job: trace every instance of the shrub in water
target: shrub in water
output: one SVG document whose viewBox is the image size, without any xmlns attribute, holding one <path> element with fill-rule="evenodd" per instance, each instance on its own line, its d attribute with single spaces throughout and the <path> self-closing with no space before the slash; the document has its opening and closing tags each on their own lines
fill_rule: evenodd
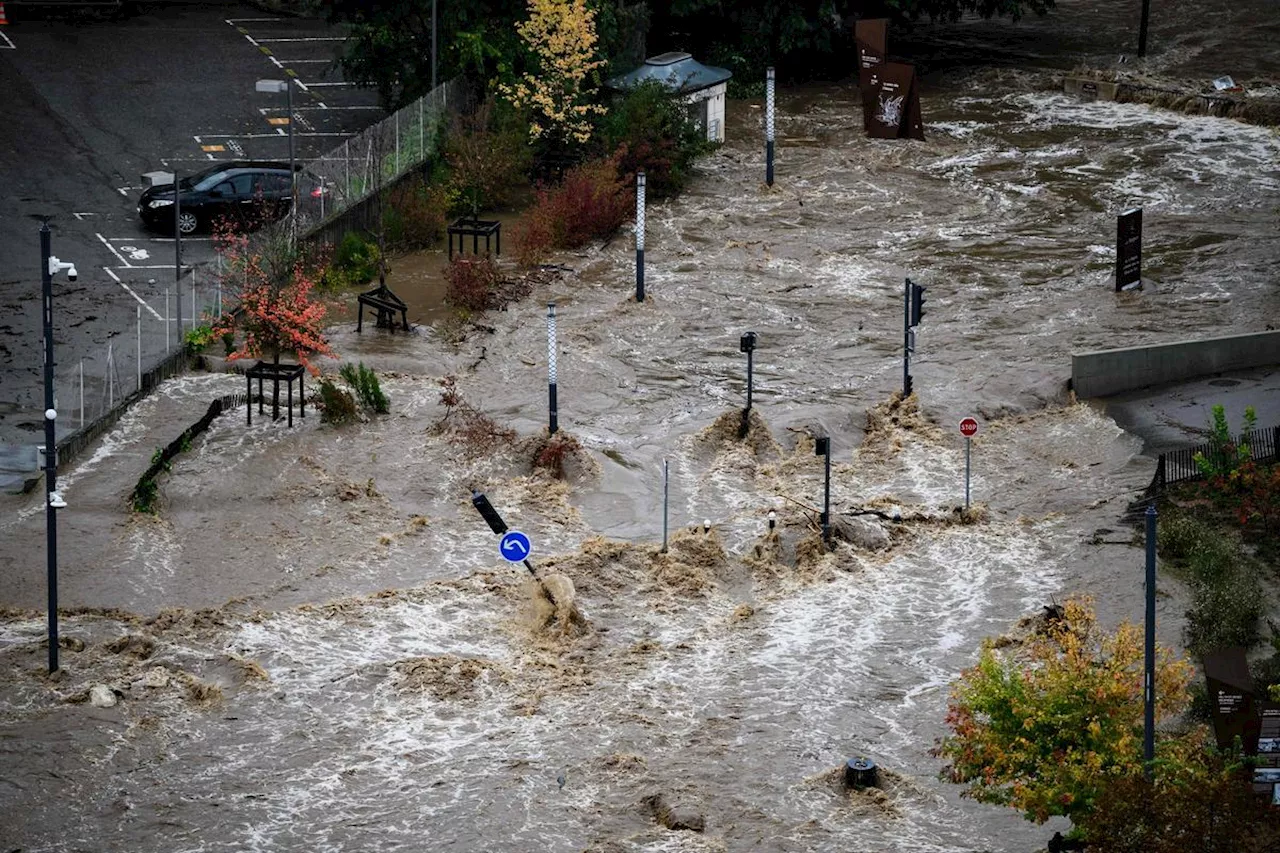
<svg viewBox="0 0 1280 853">
<path fill-rule="evenodd" d="M 534 447 L 533 467 L 547 471 L 556 479 L 564 479 L 566 475 L 566 462 L 570 461 L 583 452 L 580 442 L 573 436 L 562 431 L 557 432 L 538 442 Z"/>
<path fill-rule="evenodd" d="M 516 226 L 515 241 L 518 259 L 525 264 L 536 263 L 553 250 L 578 248 L 592 240 L 606 237 L 614 233 L 630 216 L 632 203 L 617 175 L 617 159 L 587 161 L 569 170 L 560 184 L 553 187 L 542 187 L 537 191 L 535 202 Z"/>
<path fill-rule="evenodd" d="M 362 284 L 370 281 L 377 276 L 381 258 L 377 246 L 355 232 L 348 232 L 335 251 L 331 265 L 341 273 L 349 284 Z"/>
<path fill-rule="evenodd" d="M 457 192 L 446 186 L 442 178 L 437 182 L 429 183 L 425 180 L 413 180 L 399 185 L 388 194 L 383 212 L 384 233 L 388 244 L 402 250 L 418 249 L 430 246 L 438 242 L 445 234 L 448 210 L 456 202 Z"/>
<path fill-rule="evenodd" d="M 212 343 L 215 337 L 212 327 L 206 324 L 187 331 L 183 337 L 184 350 L 189 355 L 195 355 L 201 352 Z"/>
<path fill-rule="evenodd" d="M 389 401 L 381 389 L 379 380 L 375 372 L 361 362 L 357 365 L 343 364 L 339 371 L 340 375 L 353 390 L 363 409 L 378 414 L 386 414 L 389 410 Z"/>
<path fill-rule="evenodd" d="M 646 193 L 655 200 L 678 194 L 687 181 L 692 163 L 698 156 L 711 150 L 715 144 L 707 140 L 705 129 L 689 118 L 687 105 L 658 81 L 647 81 L 617 100 L 603 120 L 603 135 L 609 150 L 618 151 L 618 171 L 630 185 L 637 170 L 644 169 L 646 173 Z"/>
<path fill-rule="evenodd" d="M 355 420 L 357 416 L 357 408 L 353 395 L 345 390 L 340 388 L 327 378 L 321 378 L 319 388 L 319 400 L 317 405 L 321 413 L 321 419 L 323 423 L 342 424 Z"/>
<path fill-rule="evenodd" d="M 449 263 L 445 271 L 447 286 L 445 300 L 451 306 L 470 312 L 481 312 L 492 306 L 496 295 L 496 289 L 499 282 L 499 275 L 495 262 L 488 256 L 459 256 Z"/>
</svg>

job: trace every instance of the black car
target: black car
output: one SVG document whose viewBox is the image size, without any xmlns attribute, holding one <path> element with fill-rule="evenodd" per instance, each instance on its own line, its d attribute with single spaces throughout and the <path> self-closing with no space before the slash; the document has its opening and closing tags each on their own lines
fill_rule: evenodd
<svg viewBox="0 0 1280 853">
<path fill-rule="evenodd" d="M 238 228 L 251 228 L 266 221 L 280 218 L 290 210 L 291 194 L 290 166 L 286 163 L 256 161 L 219 162 L 200 172 L 179 178 L 179 228 L 184 235 L 210 229 L 217 222 L 226 220 Z M 138 214 L 148 228 L 170 232 L 174 229 L 174 184 L 168 183 L 153 186 L 144 191 L 138 203 Z M 298 177 L 298 196 L 321 192 L 317 179 L 300 171 Z"/>
</svg>

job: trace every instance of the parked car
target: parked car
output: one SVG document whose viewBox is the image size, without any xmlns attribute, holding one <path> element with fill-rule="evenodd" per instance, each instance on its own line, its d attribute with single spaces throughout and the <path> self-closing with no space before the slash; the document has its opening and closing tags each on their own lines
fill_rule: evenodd
<svg viewBox="0 0 1280 853">
<path fill-rule="evenodd" d="M 267 221 L 282 218 L 291 207 L 290 164 L 267 161 L 235 161 L 217 163 L 193 175 L 180 177 L 178 225 L 183 236 L 210 229 L 221 220 L 229 221 L 237 228 L 251 229 Z M 172 233 L 174 226 L 174 186 L 172 182 L 153 186 L 143 192 L 138 203 L 138 213 L 146 228 Z M 321 180 L 298 168 L 298 192 L 300 198 L 328 195 L 329 190 Z"/>
</svg>

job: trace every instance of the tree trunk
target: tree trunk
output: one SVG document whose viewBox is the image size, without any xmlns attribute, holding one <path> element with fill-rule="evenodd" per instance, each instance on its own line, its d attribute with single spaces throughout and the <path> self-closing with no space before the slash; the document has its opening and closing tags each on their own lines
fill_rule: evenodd
<svg viewBox="0 0 1280 853">
<path fill-rule="evenodd" d="M 276 369 L 276 377 L 273 382 L 273 420 L 279 420 L 279 401 L 280 397 L 279 390 L 279 383 L 280 349 L 277 345 L 274 349 L 274 359 L 273 363 Z"/>
</svg>

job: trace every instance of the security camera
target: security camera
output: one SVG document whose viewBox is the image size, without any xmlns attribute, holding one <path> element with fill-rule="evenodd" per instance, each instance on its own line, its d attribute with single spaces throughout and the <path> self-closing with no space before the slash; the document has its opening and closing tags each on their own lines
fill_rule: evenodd
<svg viewBox="0 0 1280 853">
<path fill-rule="evenodd" d="M 60 261 L 56 256 L 50 256 L 48 260 L 48 273 L 51 277 L 55 275 L 60 271 L 67 271 L 69 281 L 76 281 L 78 274 L 73 263 Z"/>
</svg>

